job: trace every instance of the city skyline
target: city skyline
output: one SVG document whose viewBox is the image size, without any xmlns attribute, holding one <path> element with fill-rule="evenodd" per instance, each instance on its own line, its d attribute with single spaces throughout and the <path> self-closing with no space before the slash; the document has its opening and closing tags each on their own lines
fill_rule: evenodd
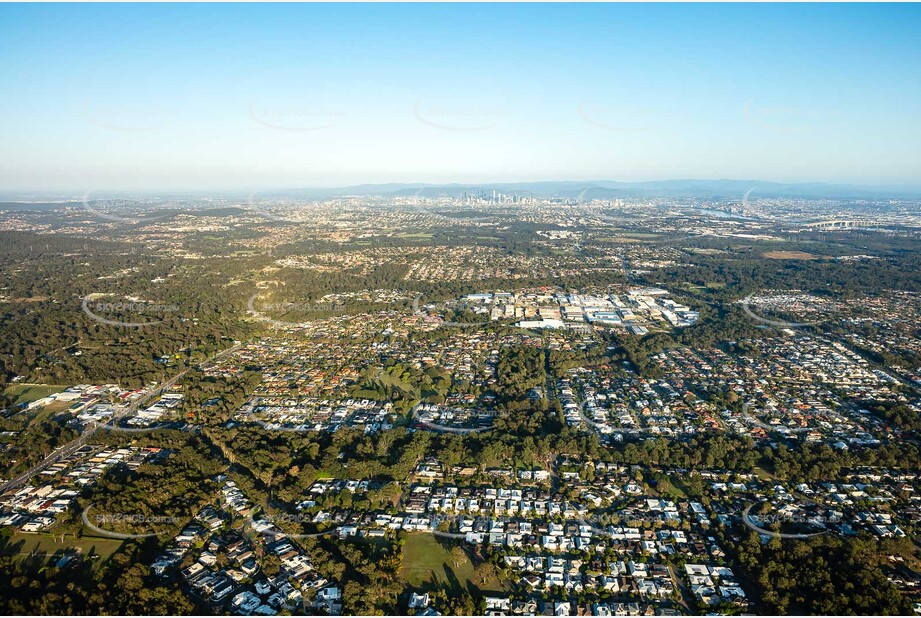
<svg viewBox="0 0 921 618">
<path fill-rule="evenodd" d="M 0 614 L 19 616 L 921 616 L 921 79 L 921 4 L 781 3 L 9 3 L 0 2 L 0 424 Z"/>
</svg>

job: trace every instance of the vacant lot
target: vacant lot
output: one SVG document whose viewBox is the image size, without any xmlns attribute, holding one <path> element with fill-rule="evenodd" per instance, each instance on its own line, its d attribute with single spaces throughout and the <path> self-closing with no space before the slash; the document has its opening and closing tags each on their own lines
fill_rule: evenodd
<svg viewBox="0 0 921 618">
<path fill-rule="evenodd" d="M 484 583 L 482 576 L 478 574 L 467 553 L 456 567 L 449 542 L 440 540 L 431 534 L 423 533 L 409 534 L 404 547 L 404 557 L 400 575 L 411 587 L 422 589 L 432 588 L 433 580 L 454 590 L 477 590 L 498 592 L 503 590 L 502 584 L 495 576 L 491 568 L 487 566 L 489 575 Z"/>
<path fill-rule="evenodd" d="M 818 258 L 815 255 L 800 251 L 779 251 L 771 251 L 762 253 L 762 256 L 769 259 L 788 260 L 810 260 Z"/>
<path fill-rule="evenodd" d="M 63 391 L 68 386 L 57 385 L 19 384 L 8 386 L 6 393 L 11 396 L 16 398 L 14 402 L 17 405 L 30 402 L 35 401 L 51 394 Z"/>
<path fill-rule="evenodd" d="M 100 564 L 110 557 L 121 545 L 123 541 L 114 539 L 87 537 L 76 538 L 67 535 L 62 542 L 60 536 L 45 534 L 16 533 L 0 542 L 0 555 L 12 556 L 18 560 L 26 559 L 31 556 L 41 558 L 46 562 L 55 556 L 59 557 L 69 550 L 77 550 L 84 556 L 95 554 L 100 557 Z"/>
</svg>

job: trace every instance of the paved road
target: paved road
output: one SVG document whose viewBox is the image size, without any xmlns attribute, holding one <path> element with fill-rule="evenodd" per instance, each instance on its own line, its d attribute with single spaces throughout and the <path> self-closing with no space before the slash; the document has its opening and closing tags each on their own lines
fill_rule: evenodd
<svg viewBox="0 0 921 618">
<path fill-rule="evenodd" d="M 118 426 L 118 421 L 137 412 L 140 407 L 163 392 L 170 389 L 182 378 L 189 372 L 191 368 L 185 368 L 155 389 L 146 393 L 140 398 L 131 404 L 124 412 L 113 418 L 111 422 L 106 424 L 97 424 L 93 429 L 109 429 L 118 430 L 123 428 Z M 245 344 L 239 343 L 223 351 L 218 353 L 207 359 L 198 365 L 201 368 L 205 368 L 220 359 L 235 352 Z"/>
<path fill-rule="evenodd" d="M 38 464 L 32 468 L 11 479 L 0 486 L 0 494 L 11 488 L 27 482 L 32 476 L 61 459 L 70 455 L 83 446 L 95 431 L 96 427 L 85 431 L 77 438 L 69 443 L 55 450 Z"/>
<path fill-rule="evenodd" d="M 902 385 L 914 393 L 921 395 L 921 389 L 912 381 L 906 378 L 900 373 L 889 367 L 881 365 L 872 359 L 866 352 L 859 349 L 854 346 L 847 341 L 842 339 L 835 339 L 849 350 L 867 362 L 872 369 L 876 369 L 882 371 L 895 379 Z"/>
<path fill-rule="evenodd" d="M 813 431 L 815 427 L 792 428 L 792 429 L 781 425 L 773 426 L 765 423 L 752 416 L 748 411 L 751 405 L 751 402 L 744 402 L 742 408 L 742 415 L 745 420 L 752 424 L 769 432 L 779 432 L 779 428 L 783 427 L 787 429 L 787 433 L 801 433 Z"/>
<path fill-rule="evenodd" d="M 691 609 L 687 599 L 696 599 L 689 588 L 677 574 L 673 566 L 666 564 L 667 568 L 674 587 L 679 593 L 681 600 L 679 602 L 686 615 L 693 615 L 694 613 Z"/>
<path fill-rule="evenodd" d="M 139 407 L 174 384 L 188 373 L 190 368 L 186 368 L 152 391 L 147 393 L 129 406 L 123 413 L 113 418 L 112 423 L 106 425 L 95 423 L 90 424 L 79 436 L 72 441 L 55 450 L 35 466 L 4 483 L 0 487 L 0 493 L 27 482 L 37 473 L 60 460 L 72 454 L 85 444 L 100 429 L 117 429 L 117 421 L 125 416 L 136 412 Z M 244 344 L 240 343 L 217 354 L 199 365 L 203 368 L 221 358 L 234 352 Z"/>
<path fill-rule="evenodd" d="M 263 512 L 263 519 L 274 526 L 269 533 L 274 535 L 281 531 L 287 538 L 295 539 L 318 538 L 336 533 L 340 526 L 335 526 L 325 531 L 313 533 L 290 533 L 277 526 L 273 517 Z M 263 535 L 266 533 L 257 531 L 257 523 L 252 514 L 247 517 L 247 524 L 253 530 L 255 534 Z M 294 515 L 283 513 L 281 517 L 285 518 L 290 522 L 300 521 L 301 514 Z"/>
<path fill-rule="evenodd" d="M 418 409 L 423 405 L 421 401 L 411 409 L 412 418 L 421 425 L 431 430 L 462 435 L 479 432 L 492 431 L 494 428 L 495 419 L 493 425 L 482 427 L 459 427 L 443 425 L 424 420 L 419 415 Z"/>
<path fill-rule="evenodd" d="M 621 259 L 622 265 L 626 279 L 628 284 L 635 284 L 635 275 L 631 272 L 626 255 L 622 253 Z"/>
</svg>

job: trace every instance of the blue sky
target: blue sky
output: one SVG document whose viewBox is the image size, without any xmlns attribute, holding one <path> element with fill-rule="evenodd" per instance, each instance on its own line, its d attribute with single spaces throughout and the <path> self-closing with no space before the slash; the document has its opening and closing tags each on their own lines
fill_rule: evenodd
<svg viewBox="0 0 921 618">
<path fill-rule="evenodd" d="M 342 185 L 363 182 L 478 182 L 506 180 L 721 178 L 921 185 L 921 5 L 703 5 L 557 4 L 185 5 L 22 5 L 0 4 L 0 189 L 72 191 L 123 189 L 251 189 Z"/>
</svg>

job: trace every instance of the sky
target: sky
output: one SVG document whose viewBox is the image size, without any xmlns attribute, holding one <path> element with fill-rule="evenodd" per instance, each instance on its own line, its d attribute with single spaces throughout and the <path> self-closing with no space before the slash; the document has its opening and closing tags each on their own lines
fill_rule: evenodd
<svg viewBox="0 0 921 618">
<path fill-rule="evenodd" d="M 546 180 L 650 180 L 688 178 L 921 185 L 921 5 L 702 4 L 257 4 L 1 4 L 0 17 L 0 190 L 86 192 L 112 190 L 257 190 L 388 182 L 487 182 Z"/>
</svg>

